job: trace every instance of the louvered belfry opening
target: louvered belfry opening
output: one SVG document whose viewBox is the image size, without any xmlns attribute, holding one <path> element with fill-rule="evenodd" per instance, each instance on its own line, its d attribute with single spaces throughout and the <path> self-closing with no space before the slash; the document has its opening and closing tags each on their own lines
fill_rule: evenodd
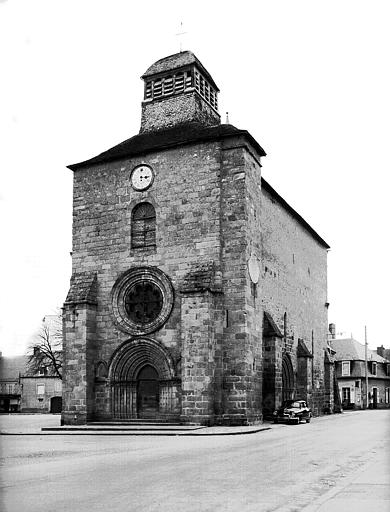
<svg viewBox="0 0 390 512">
<path fill-rule="evenodd" d="M 195 68 L 186 70 L 149 80 L 145 82 L 145 89 L 144 100 L 149 101 L 161 99 L 168 96 L 180 94 L 189 91 L 195 90 L 205 99 L 208 104 L 218 111 L 218 91 L 202 73 Z"/>
<path fill-rule="evenodd" d="M 131 248 L 137 248 L 154 247 L 156 244 L 156 214 L 154 206 L 146 201 L 135 206 L 132 213 L 131 230 Z"/>
</svg>

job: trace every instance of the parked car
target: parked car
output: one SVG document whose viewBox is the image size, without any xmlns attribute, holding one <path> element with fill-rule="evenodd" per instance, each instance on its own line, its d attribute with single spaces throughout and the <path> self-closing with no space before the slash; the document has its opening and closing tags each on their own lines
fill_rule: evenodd
<svg viewBox="0 0 390 512">
<path fill-rule="evenodd" d="M 294 424 L 298 424 L 302 421 L 306 421 L 306 423 L 310 423 L 312 416 L 311 409 L 307 405 L 306 401 L 297 399 L 299 400 L 290 400 L 284 401 L 282 405 L 278 410 L 273 413 L 274 417 L 274 423 L 280 423 L 284 422 Z"/>
</svg>

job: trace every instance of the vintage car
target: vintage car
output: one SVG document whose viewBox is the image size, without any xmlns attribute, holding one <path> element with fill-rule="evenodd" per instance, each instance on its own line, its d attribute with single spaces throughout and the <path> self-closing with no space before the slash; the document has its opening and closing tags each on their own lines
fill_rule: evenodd
<svg viewBox="0 0 390 512">
<path fill-rule="evenodd" d="M 311 420 L 312 414 L 311 409 L 307 405 L 306 401 L 297 399 L 295 400 L 290 400 L 284 401 L 282 405 L 278 410 L 273 413 L 274 423 L 280 423 L 284 422 L 294 424 L 298 424 L 302 421 L 306 421 L 308 424 Z"/>
</svg>

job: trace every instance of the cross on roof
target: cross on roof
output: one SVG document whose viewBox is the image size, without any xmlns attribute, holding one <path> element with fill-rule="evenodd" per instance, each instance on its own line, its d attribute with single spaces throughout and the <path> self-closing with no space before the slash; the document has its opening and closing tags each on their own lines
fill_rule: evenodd
<svg viewBox="0 0 390 512">
<path fill-rule="evenodd" d="M 184 31 L 183 30 L 183 22 L 180 22 L 180 29 L 179 33 L 176 33 L 176 37 L 177 35 L 179 38 L 180 50 L 178 51 L 182 52 L 182 38 L 180 38 L 180 36 L 183 36 L 188 33 Z"/>
</svg>

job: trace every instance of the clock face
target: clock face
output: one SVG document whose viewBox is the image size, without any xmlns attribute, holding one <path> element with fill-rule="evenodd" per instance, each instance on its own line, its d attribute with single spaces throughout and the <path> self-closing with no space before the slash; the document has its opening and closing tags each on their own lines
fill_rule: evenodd
<svg viewBox="0 0 390 512">
<path fill-rule="evenodd" d="M 150 166 L 144 165 L 139 165 L 133 169 L 131 176 L 131 184 L 135 190 L 144 190 L 151 186 L 154 179 L 154 175 L 152 170 Z"/>
</svg>

